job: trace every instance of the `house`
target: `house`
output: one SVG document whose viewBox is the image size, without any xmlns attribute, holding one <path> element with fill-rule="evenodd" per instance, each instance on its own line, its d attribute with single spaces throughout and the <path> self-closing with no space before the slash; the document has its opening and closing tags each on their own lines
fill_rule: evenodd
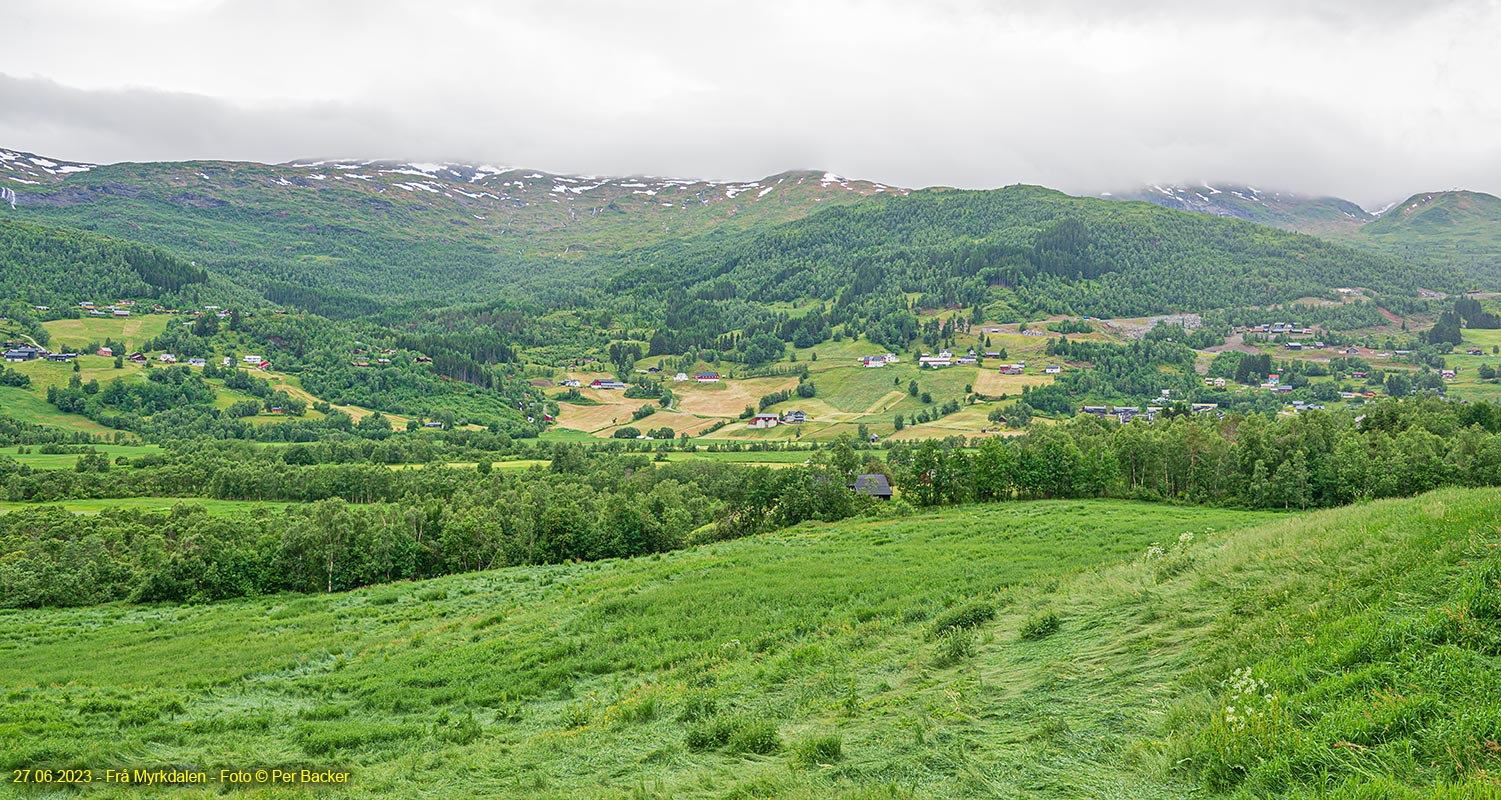
<svg viewBox="0 0 1501 800">
<path fill-rule="evenodd" d="M 1218 409 L 1218 403 L 1192 403 L 1190 406 L 1190 413 L 1200 413 L 1213 411 Z"/>
<path fill-rule="evenodd" d="M 1222 378 L 1204 378 L 1204 385 L 1206 386 L 1220 388 L 1226 387 L 1227 383 L 1226 379 Z"/>
<path fill-rule="evenodd" d="M 954 355 L 951 351 L 943 350 L 938 353 L 938 359 L 953 360 Z"/>
<path fill-rule="evenodd" d="M 176 363 L 177 359 L 175 355 L 170 353 L 163 353 L 158 356 L 158 361 L 161 363 L 165 363 L 169 364 Z"/>
<path fill-rule="evenodd" d="M 441 429 L 444 427 L 444 423 L 440 421 L 429 421 L 423 423 L 423 428 L 434 428 Z"/>
<path fill-rule="evenodd" d="M 673 380 L 676 382 L 683 382 L 688 380 L 687 374 L 683 372 L 675 373 Z"/>
<path fill-rule="evenodd" d="M 590 388 L 601 390 L 623 390 L 627 386 L 622 382 L 616 380 L 596 379 L 590 384 Z"/>
<path fill-rule="evenodd" d="M 113 349 L 109 347 L 101 347 L 96 351 L 96 355 L 103 357 L 112 357 L 114 354 Z"/>
<path fill-rule="evenodd" d="M 391 363 L 391 359 L 382 357 L 376 359 L 376 363 L 383 365 L 388 365 Z"/>
<path fill-rule="evenodd" d="M 1044 368 L 1044 374 L 1056 375 L 1061 373 L 1061 367 L 1057 365 L 1049 365 Z"/>
<path fill-rule="evenodd" d="M 226 367 L 230 367 L 233 362 L 231 356 L 224 356 L 221 362 L 221 366 Z"/>
<path fill-rule="evenodd" d="M 582 386 L 581 381 L 574 379 L 564 379 L 561 383 L 562 386 L 567 387 L 572 387 L 576 388 Z"/>
<path fill-rule="evenodd" d="M 128 309 L 117 308 L 112 311 L 114 317 L 130 317 L 131 313 Z"/>
<path fill-rule="evenodd" d="M 1345 355 L 1354 356 L 1359 354 L 1359 350 L 1355 347 L 1349 347 L 1342 351 Z"/>
<path fill-rule="evenodd" d="M 77 358 L 78 354 L 74 353 L 48 353 L 45 357 L 48 362 L 69 362 Z"/>
<path fill-rule="evenodd" d="M 807 415 L 805 411 L 799 410 L 795 410 L 784 413 L 780 420 L 784 424 L 804 424 L 807 420 Z"/>
<path fill-rule="evenodd" d="M 886 361 L 883 359 L 875 357 L 865 357 L 862 361 L 864 368 L 882 368 L 886 365 Z"/>
<path fill-rule="evenodd" d="M 1022 365 L 1018 364 L 1007 364 L 1000 367 L 998 371 L 1002 375 L 1022 375 L 1024 370 Z"/>
<path fill-rule="evenodd" d="M 258 365 L 262 360 L 261 356 L 257 355 L 246 355 L 241 358 L 243 363 L 250 365 Z"/>
<path fill-rule="evenodd" d="M 34 306 L 34 310 L 39 312 L 43 312 L 50 311 L 50 306 L 43 306 L 37 305 L 39 306 Z"/>
<path fill-rule="evenodd" d="M 96 305 L 90 301 L 84 301 L 79 303 L 79 308 L 91 309 Z"/>
<path fill-rule="evenodd" d="M 1357 379 L 1365 379 L 1368 377 L 1368 373 L 1365 371 L 1354 371 L 1351 373 L 1351 377 Z"/>
<path fill-rule="evenodd" d="M 719 373 L 715 372 L 701 372 L 695 374 L 694 378 L 697 382 L 704 383 L 710 383 L 717 382 L 721 379 Z"/>
<path fill-rule="evenodd" d="M 1280 383 L 1280 373 L 1270 373 L 1267 378 L 1267 382 L 1273 385 L 1276 385 Z"/>
<path fill-rule="evenodd" d="M 37 347 L 27 345 L 23 345 L 9 350 L 4 353 L 5 360 L 9 362 L 21 362 L 33 360 L 41 357 L 46 354 L 46 351 Z"/>
<path fill-rule="evenodd" d="M 957 358 L 955 363 L 963 365 L 970 365 L 977 364 L 979 359 L 974 355 L 965 355 Z"/>
<path fill-rule="evenodd" d="M 187 363 L 191 366 L 202 367 L 206 366 L 207 362 L 206 359 L 197 357 L 189 358 Z"/>
<path fill-rule="evenodd" d="M 754 429 L 762 429 L 774 427 L 779 423 L 780 419 L 777 414 L 763 414 L 757 414 L 751 418 L 748 427 Z"/>
<path fill-rule="evenodd" d="M 1441 372 L 1441 378 L 1448 380 L 1456 379 L 1457 371 L 1453 369 L 1443 369 Z"/>
<path fill-rule="evenodd" d="M 919 358 L 919 368 L 924 366 L 932 368 L 937 368 L 946 367 L 951 365 L 951 354 L 947 356 L 941 354 L 938 356 L 924 355 Z"/>
<path fill-rule="evenodd" d="M 883 500 L 889 500 L 893 494 L 889 481 L 886 475 L 878 473 L 860 474 L 850 486 L 853 491 Z"/>
<path fill-rule="evenodd" d="M 270 361 L 262 359 L 256 366 L 260 369 L 265 370 L 270 369 L 271 365 Z"/>
<path fill-rule="evenodd" d="M 1086 405 L 1081 408 L 1081 413 L 1099 416 L 1103 416 L 1109 414 L 1109 408 L 1105 406 L 1090 406 Z"/>
<path fill-rule="evenodd" d="M 148 359 L 145 355 L 139 352 L 133 352 L 126 358 L 133 363 L 142 364 L 146 363 Z"/>
<path fill-rule="evenodd" d="M 884 360 L 889 364 L 894 364 L 899 363 L 900 359 L 896 354 L 892 353 L 887 353 L 883 355 Z"/>
<path fill-rule="evenodd" d="M 657 366 L 654 366 L 647 368 L 646 372 L 652 374 L 656 374 L 662 371 L 661 367 Z"/>
<path fill-rule="evenodd" d="M 1301 351 L 1303 348 L 1303 344 L 1299 342 L 1287 342 L 1284 346 L 1286 350 L 1293 351 Z"/>
<path fill-rule="evenodd" d="M 1001 356 L 1000 352 L 996 351 L 987 351 L 983 354 L 985 358 L 1000 358 Z"/>
<path fill-rule="evenodd" d="M 1477 348 L 1469 348 L 1466 353 L 1471 356 L 1481 356 L 1484 354 L 1482 349 Z"/>
</svg>

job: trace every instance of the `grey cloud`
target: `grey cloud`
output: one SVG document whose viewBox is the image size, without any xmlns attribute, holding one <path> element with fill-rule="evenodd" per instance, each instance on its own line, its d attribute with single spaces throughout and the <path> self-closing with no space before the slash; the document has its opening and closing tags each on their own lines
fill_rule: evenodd
<svg viewBox="0 0 1501 800">
<path fill-rule="evenodd" d="M 1412 191 L 1456 187 L 1501 192 L 1501 158 L 1491 141 L 1501 126 L 1501 101 L 1490 84 L 1501 63 L 1491 42 L 1501 11 L 1495 0 L 1336 3 L 1145 0 L 1130 3 L 843 0 L 744 4 L 720 0 L 623 3 L 579 0 L 451 3 L 138 0 L 99 7 L 20 0 L 17 13 L 23 35 L 0 55 L 0 144 L 78 160 L 238 158 L 272 161 L 332 155 L 489 161 L 563 171 L 747 178 L 803 166 L 907 185 L 991 186 L 1029 181 L 1084 194 L 1133 187 L 1145 181 L 1230 180 L 1383 204 Z"/>
</svg>

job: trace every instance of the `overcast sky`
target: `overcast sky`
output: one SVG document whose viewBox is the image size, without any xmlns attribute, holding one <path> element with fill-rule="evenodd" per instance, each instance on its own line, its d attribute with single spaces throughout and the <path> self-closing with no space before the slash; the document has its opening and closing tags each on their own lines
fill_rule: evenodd
<svg viewBox="0 0 1501 800">
<path fill-rule="evenodd" d="M 1358 2 L 1175 0 L 793 0 L 540 0 L 536 2 L 340 0 L 5 0 L 0 55 L 0 146 L 79 161 L 240 159 L 272 162 L 319 156 L 475 161 L 570 172 L 748 179 L 792 168 L 815 168 L 907 186 L 990 187 L 1026 181 L 1082 194 L 1168 181 L 1233 180 L 1256 186 L 1344 196 L 1373 208 L 1420 190 L 1468 188 L 1501 194 L 1501 0 L 1362 0 Z"/>
</svg>

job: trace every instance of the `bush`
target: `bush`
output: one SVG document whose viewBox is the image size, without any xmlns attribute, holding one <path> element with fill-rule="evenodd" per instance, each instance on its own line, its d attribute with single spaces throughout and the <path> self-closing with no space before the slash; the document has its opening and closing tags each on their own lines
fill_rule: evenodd
<svg viewBox="0 0 1501 800">
<path fill-rule="evenodd" d="M 612 436 L 617 439 L 633 439 L 637 438 L 641 435 L 639 429 L 630 426 L 626 426 L 615 430 Z"/>
<path fill-rule="evenodd" d="M 743 722 L 731 736 L 728 743 L 728 750 L 733 753 L 747 753 L 767 755 L 779 752 L 783 746 L 777 725 L 772 720 L 753 720 Z"/>
<path fill-rule="evenodd" d="M 963 606 L 952 608 L 938 615 L 930 626 L 929 638 L 938 638 L 953 630 L 964 630 L 976 627 L 993 619 L 997 612 L 993 603 L 978 601 Z"/>
<path fill-rule="evenodd" d="M 971 631 L 963 629 L 951 629 L 943 635 L 935 662 L 936 666 L 945 667 L 954 665 L 974 654 L 974 636 Z"/>
<path fill-rule="evenodd" d="M 1056 612 L 1048 611 L 1030 615 L 1020 628 L 1020 635 L 1023 640 L 1037 640 L 1048 637 L 1057 631 L 1061 626 L 1061 619 Z"/>
<path fill-rule="evenodd" d="M 801 740 L 793 747 L 796 762 L 804 766 L 815 766 L 829 764 L 839 761 L 842 757 L 842 738 L 836 734 L 813 737 Z"/>
</svg>

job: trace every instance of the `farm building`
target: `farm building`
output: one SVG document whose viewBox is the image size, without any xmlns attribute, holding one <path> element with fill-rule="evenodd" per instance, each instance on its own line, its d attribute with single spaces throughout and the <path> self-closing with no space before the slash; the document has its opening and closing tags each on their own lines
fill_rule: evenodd
<svg viewBox="0 0 1501 800">
<path fill-rule="evenodd" d="M 754 429 L 762 429 L 775 427 L 779 423 L 780 419 L 777 414 L 766 414 L 757 414 L 751 418 L 748 427 Z"/>
<path fill-rule="evenodd" d="M 880 499 L 890 499 L 893 494 L 887 475 L 876 473 L 860 474 L 850 486 L 851 490 Z"/>
</svg>

